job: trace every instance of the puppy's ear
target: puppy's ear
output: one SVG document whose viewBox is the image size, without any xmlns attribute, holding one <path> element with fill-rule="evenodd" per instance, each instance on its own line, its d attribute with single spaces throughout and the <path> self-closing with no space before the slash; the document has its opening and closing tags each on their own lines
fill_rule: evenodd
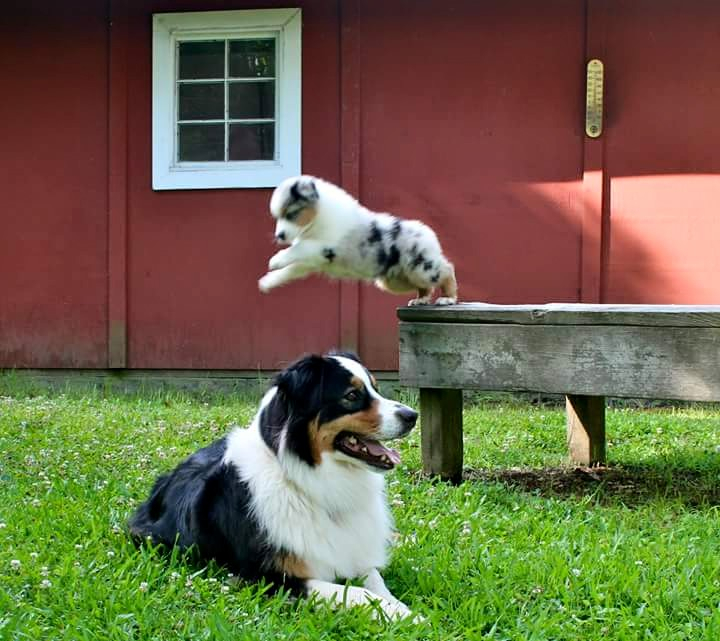
<svg viewBox="0 0 720 641">
<path fill-rule="evenodd" d="M 315 203 L 319 198 L 319 194 L 315 182 L 312 178 L 306 176 L 302 176 L 292 185 L 290 192 L 293 199 L 303 201 L 307 203 Z"/>
</svg>

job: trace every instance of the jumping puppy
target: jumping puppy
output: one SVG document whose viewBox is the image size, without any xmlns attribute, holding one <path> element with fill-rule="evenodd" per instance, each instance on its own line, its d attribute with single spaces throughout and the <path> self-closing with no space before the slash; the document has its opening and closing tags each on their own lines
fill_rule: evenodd
<svg viewBox="0 0 720 641">
<path fill-rule="evenodd" d="M 443 295 L 434 302 L 440 305 L 457 303 L 457 286 L 453 266 L 444 255 L 436 235 L 428 226 L 417 220 L 404 220 L 385 213 L 372 212 L 339 187 L 321 179 L 310 176 L 298 176 L 284 181 L 275 189 L 270 202 L 270 212 L 276 220 L 275 240 L 291 246 L 276 253 L 269 261 L 269 272 L 259 280 L 259 289 L 265 292 L 313 273 L 322 273 L 331 277 L 374 281 L 379 288 L 392 293 L 404 293 L 417 290 L 417 297 L 409 301 L 409 305 L 431 304 L 434 289 L 439 287 Z"/>
<path fill-rule="evenodd" d="M 245 580 L 265 580 L 277 588 L 282 586 L 298 595 L 313 595 L 349 605 L 376 603 L 388 617 L 411 617 L 411 611 L 388 591 L 378 570 L 386 564 L 392 521 L 385 497 L 383 474 L 399 463 L 399 454 L 381 442 L 405 436 L 414 427 L 418 414 L 410 408 L 381 396 L 371 375 L 352 355 L 306 356 L 281 373 L 264 397 L 250 428 L 236 428 L 229 435 L 191 455 L 172 472 L 158 478 L 147 501 L 142 504 L 130 520 L 130 532 L 138 541 L 150 537 L 156 544 L 194 548 L 203 560 L 214 559 Z M 338 585 L 335 578 L 364 578 L 364 587 Z"/>
</svg>

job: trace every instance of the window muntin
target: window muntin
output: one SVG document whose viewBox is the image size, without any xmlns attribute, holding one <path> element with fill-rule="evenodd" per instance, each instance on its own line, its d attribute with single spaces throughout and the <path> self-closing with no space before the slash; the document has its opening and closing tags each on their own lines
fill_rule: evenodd
<svg viewBox="0 0 720 641">
<path fill-rule="evenodd" d="M 176 132 L 177 140 L 175 162 L 216 162 L 266 160 L 275 160 L 276 120 L 276 57 L 277 39 L 273 37 L 204 41 L 178 41 L 177 46 L 177 72 L 176 87 L 177 109 Z M 219 138 L 219 124 L 222 128 L 222 140 Z"/>
</svg>

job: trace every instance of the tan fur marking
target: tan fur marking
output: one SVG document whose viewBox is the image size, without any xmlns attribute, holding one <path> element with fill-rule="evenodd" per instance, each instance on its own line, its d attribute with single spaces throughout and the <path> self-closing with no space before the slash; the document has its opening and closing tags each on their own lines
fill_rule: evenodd
<svg viewBox="0 0 720 641">
<path fill-rule="evenodd" d="M 304 227 L 310 224 L 315 218 L 317 214 L 315 207 L 306 207 L 301 210 L 299 214 L 292 222 L 300 227 Z"/>
<path fill-rule="evenodd" d="M 327 423 L 319 424 L 318 420 L 311 421 L 308 427 L 313 461 L 317 464 L 321 463 L 322 452 L 330 452 L 334 450 L 333 443 L 338 434 L 343 431 L 347 431 L 363 436 L 374 438 L 377 434 L 381 419 L 379 408 L 379 402 L 375 400 L 368 409 L 361 412 L 345 415 Z"/>
<path fill-rule="evenodd" d="M 294 577 L 302 579 L 306 579 L 311 578 L 309 570 L 306 563 L 301 559 L 291 553 L 281 553 L 275 559 L 275 565 L 278 572 Z"/>
</svg>

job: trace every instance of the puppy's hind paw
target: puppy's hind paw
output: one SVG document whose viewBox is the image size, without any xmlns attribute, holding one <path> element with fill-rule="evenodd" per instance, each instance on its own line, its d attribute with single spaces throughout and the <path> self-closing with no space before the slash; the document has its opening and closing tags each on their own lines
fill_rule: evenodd
<svg viewBox="0 0 720 641">
<path fill-rule="evenodd" d="M 438 297 L 435 302 L 435 305 L 453 305 L 457 303 L 457 298 L 455 297 Z"/>
</svg>

